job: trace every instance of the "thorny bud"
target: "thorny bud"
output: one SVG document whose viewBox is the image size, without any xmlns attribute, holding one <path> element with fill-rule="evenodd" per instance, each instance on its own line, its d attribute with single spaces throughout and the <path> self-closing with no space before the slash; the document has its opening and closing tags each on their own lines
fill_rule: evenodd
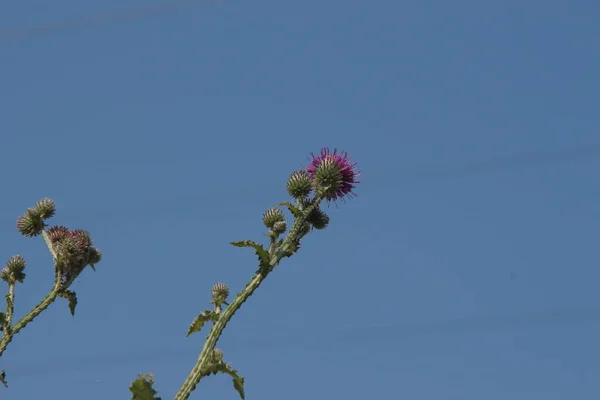
<svg viewBox="0 0 600 400">
<path fill-rule="evenodd" d="M 212 287 L 211 291 L 211 295 L 214 301 L 218 303 L 221 303 L 225 301 L 229 295 L 229 290 L 228 286 L 224 283 L 217 283 Z"/>
<path fill-rule="evenodd" d="M 24 215 L 20 216 L 17 221 L 17 228 L 24 236 L 33 237 L 39 235 L 45 227 L 44 220 L 53 216 L 56 210 L 56 207 L 54 201 L 48 198 L 43 198 L 37 202 L 35 206 L 27 209 Z"/>
<path fill-rule="evenodd" d="M 292 197 L 297 199 L 306 197 L 311 193 L 312 189 L 312 183 L 311 179 L 308 174 L 305 170 L 299 170 L 293 172 L 288 179 L 286 186 L 288 192 Z"/>
<path fill-rule="evenodd" d="M 273 228 L 274 224 L 277 222 L 285 221 L 285 217 L 282 211 L 277 208 L 270 208 L 264 213 L 263 217 L 263 221 L 264 225 L 268 228 Z"/>
<path fill-rule="evenodd" d="M 100 262 L 102 258 L 102 254 L 100 250 L 99 249 L 94 247 L 90 247 L 88 251 L 88 262 L 90 265 L 94 265 Z"/>
<path fill-rule="evenodd" d="M 43 198 L 36 204 L 35 209 L 36 211 L 43 220 L 50 218 L 55 214 L 56 208 L 55 203 L 52 199 L 48 198 Z"/>
<path fill-rule="evenodd" d="M 68 282 L 82 271 L 86 264 L 88 249 L 81 246 L 73 236 L 67 236 L 53 246 L 62 265 L 62 275 L 64 282 Z"/>
<path fill-rule="evenodd" d="M 87 231 L 79 229 L 71 230 L 63 226 L 53 226 L 46 231 L 56 253 L 61 266 L 62 277 L 64 282 L 68 282 L 83 270 L 86 265 L 91 265 L 92 267 L 100 261 L 102 257 L 100 250 L 92 246 L 92 241 L 91 237 Z"/>
<path fill-rule="evenodd" d="M 88 232 L 83 230 L 78 229 L 76 230 L 70 231 L 69 234 L 78 245 L 83 249 L 87 249 L 91 246 L 92 242 L 91 238 Z"/>
<path fill-rule="evenodd" d="M 212 359 L 213 363 L 217 364 L 221 362 L 223 360 L 224 354 L 222 350 L 218 348 L 214 348 L 212 351 Z"/>
<path fill-rule="evenodd" d="M 58 242 L 64 238 L 69 235 L 69 229 L 63 226 L 53 226 L 47 230 L 47 233 L 50 240 L 53 244 Z"/>
<path fill-rule="evenodd" d="M 307 222 L 311 224 L 314 229 L 321 230 L 326 228 L 330 221 L 329 216 L 318 207 L 316 207 L 308 214 L 307 218 Z"/>
<path fill-rule="evenodd" d="M 356 163 L 350 160 L 347 153 L 342 150 L 339 154 L 336 149 L 332 152 L 327 148 L 323 148 L 319 157 L 312 154 L 312 159 L 310 164 L 306 169 L 307 173 L 313 181 L 314 188 L 319 192 L 329 201 L 342 200 L 346 197 L 352 197 L 356 195 L 353 192 L 355 184 L 360 182 L 356 179 L 359 174 L 356 168 Z"/>
<path fill-rule="evenodd" d="M 28 237 L 33 237 L 39 235 L 42 231 L 45 225 L 42 218 L 36 209 L 32 208 L 28 208 L 25 213 L 25 214 L 19 217 L 16 225 L 21 234 Z"/>
<path fill-rule="evenodd" d="M 24 271 L 26 264 L 24 258 L 19 255 L 11 256 L 6 265 L 0 272 L 0 278 L 10 284 L 17 282 L 23 283 L 26 275 L 23 271 Z"/>
<path fill-rule="evenodd" d="M 281 234 L 285 232 L 287 228 L 287 225 L 285 221 L 279 221 L 275 223 L 272 228 L 273 232 L 277 234 Z"/>
</svg>

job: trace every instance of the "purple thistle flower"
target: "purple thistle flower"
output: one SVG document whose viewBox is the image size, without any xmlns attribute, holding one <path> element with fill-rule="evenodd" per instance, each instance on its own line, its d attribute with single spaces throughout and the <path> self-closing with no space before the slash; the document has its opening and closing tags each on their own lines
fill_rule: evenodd
<svg viewBox="0 0 600 400">
<path fill-rule="evenodd" d="M 358 182 L 357 178 L 360 173 L 356 168 L 357 163 L 352 161 L 346 152 L 335 149 L 331 152 L 329 148 L 323 148 L 318 157 L 311 153 L 312 158 L 309 166 L 305 168 L 309 176 L 313 181 L 316 188 L 326 189 L 324 193 L 325 199 L 332 201 L 339 199 L 343 201 L 345 197 L 355 197 L 356 195 L 353 190 Z"/>
</svg>

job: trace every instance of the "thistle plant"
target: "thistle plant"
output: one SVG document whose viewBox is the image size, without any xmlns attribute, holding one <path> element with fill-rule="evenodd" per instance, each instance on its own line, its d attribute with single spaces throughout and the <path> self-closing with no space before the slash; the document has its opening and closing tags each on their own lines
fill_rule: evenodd
<svg viewBox="0 0 600 400">
<path fill-rule="evenodd" d="M 24 214 L 19 217 L 16 225 L 19 232 L 26 237 L 35 237 L 41 235 L 45 242 L 52 257 L 54 272 L 54 283 L 48 294 L 34 307 L 17 322 L 13 324 L 15 304 L 15 291 L 17 283 L 23 284 L 26 277 L 26 261 L 22 256 L 18 255 L 11 256 L 4 267 L 0 271 L 0 278 L 9 285 L 6 297 L 6 312 L 0 312 L 0 330 L 2 334 L 0 341 L 0 357 L 4 352 L 8 345 L 19 332 L 45 310 L 59 297 L 66 298 L 71 313 L 74 317 L 77 300 L 77 294 L 69 288 L 86 266 L 93 268 L 102 258 L 101 251 L 92 246 L 92 240 L 88 232 L 79 229 L 73 230 L 60 226 L 47 227 L 46 221 L 55 215 L 56 207 L 54 201 L 48 198 L 43 198 L 35 206 L 27 209 Z M 7 387 L 6 375 L 3 369 L 0 373 L 0 382 Z"/>
<path fill-rule="evenodd" d="M 354 162 L 350 160 L 346 152 L 331 151 L 325 147 L 318 156 L 311 154 L 310 164 L 305 168 L 292 172 L 287 181 L 286 190 L 295 202 L 283 202 L 266 210 L 261 220 L 267 229 L 268 247 L 250 240 L 231 242 L 232 246 L 253 248 L 258 260 L 257 270 L 245 287 L 228 304 L 229 288 L 225 283 L 216 283 L 211 290 L 211 308 L 203 311 L 194 318 L 187 331 L 187 336 L 199 331 L 208 323 L 212 325 L 196 363 L 175 396 L 175 400 L 187 400 L 203 377 L 224 372 L 232 377 L 234 387 L 242 399 L 245 399 L 244 380 L 232 366 L 224 361 L 224 352 L 216 347 L 218 341 L 229 321 L 280 262 L 284 258 L 293 256 L 300 248 L 301 240 L 313 230 L 322 230 L 328 226 L 330 218 L 321 208 L 322 201 L 329 203 L 355 196 L 354 191 L 359 173 Z M 129 388 L 133 395 L 132 400 L 161 400 L 152 386 L 154 382 L 151 374 L 145 374 L 138 377 Z M 291 213 L 292 221 L 288 230 L 285 214 L 279 207 L 285 208 Z"/>
</svg>

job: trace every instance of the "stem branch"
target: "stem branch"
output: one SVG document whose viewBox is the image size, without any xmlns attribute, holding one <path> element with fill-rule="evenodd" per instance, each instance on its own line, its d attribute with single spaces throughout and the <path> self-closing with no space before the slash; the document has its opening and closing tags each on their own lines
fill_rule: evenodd
<svg viewBox="0 0 600 400">
<path fill-rule="evenodd" d="M 227 324 L 236 312 L 240 309 L 242 305 L 254 292 L 273 269 L 287 253 L 291 246 L 301 239 L 301 229 L 306 221 L 306 217 L 320 202 L 321 198 L 318 197 L 315 202 L 304 210 L 301 217 L 297 218 L 281 246 L 272 255 L 267 269 L 260 266 L 258 271 L 242 291 L 240 291 L 234 300 L 222 313 L 211 329 L 197 361 L 195 365 L 179 390 L 175 396 L 174 400 L 187 400 L 192 392 L 203 376 L 204 371 L 211 360 L 211 353 Z"/>
<path fill-rule="evenodd" d="M 55 265 L 55 281 L 53 287 L 43 300 L 16 323 L 15 325 L 4 331 L 4 335 L 0 341 L 0 357 L 4 352 L 8 345 L 12 340 L 15 335 L 35 318 L 52 304 L 62 289 L 62 285 L 60 272 L 57 266 Z M 42 235 L 56 264 L 57 257 L 50 240 L 45 231 L 42 231 Z M 14 301 L 12 302 L 12 310 L 10 310 L 10 319 L 9 324 L 12 323 L 12 317 L 14 310 Z M 14 299 L 14 286 L 13 284 L 9 293 L 12 297 L 13 301 Z"/>
</svg>

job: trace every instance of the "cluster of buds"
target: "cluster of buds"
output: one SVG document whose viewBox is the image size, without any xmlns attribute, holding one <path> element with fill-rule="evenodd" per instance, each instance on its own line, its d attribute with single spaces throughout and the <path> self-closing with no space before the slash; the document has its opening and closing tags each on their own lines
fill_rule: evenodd
<svg viewBox="0 0 600 400">
<path fill-rule="evenodd" d="M 287 191 L 297 202 L 300 210 L 313 206 L 312 210 L 306 217 L 306 223 L 301 229 L 301 235 L 305 234 L 312 228 L 319 230 L 326 228 L 329 223 L 329 216 L 321 210 L 320 204 L 315 204 L 317 199 L 324 199 L 330 202 L 338 200 L 344 201 L 346 197 L 356 196 L 353 190 L 358 182 L 357 178 L 359 173 L 356 167 L 356 163 L 350 160 L 347 153 L 343 151 L 338 153 L 337 149 L 331 151 L 327 148 L 323 148 L 318 156 L 311 154 L 310 164 L 304 169 L 293 171 L 288 179 L 286 186 Z M 263 220 L 267 226 L 266 215 Z M 314 193 L 314 197 L 310 197 Z"/>
<path fill-rule="evenodd" d="M 26 274 L 23 272 L 25 268 L 26 264 L 25 259 L 19 255 L 15 255 L 10 258 L 4 267 L 0 271 L 0 278 L 6 282 L 10 285 L 13 285 L 17 282 L 22 283 L 25 278 Z"/>
<path fill-rule="evenodd" d="M 57 261 L 60 266 L 63 282 L 70 282 L 89 264 L 92 268 L 100 261 L 102 256 L 100 250 L 92 246 L 92 240 L 88 232 L 83 230 L 71 230 L 63 226 L 53 226 L 47 230 L 48 237 L 57 256 Z"/>
<path fill-rule="evenodd" d="M 43 198 L 35 206 L 27 209 L 24 215 L 20 216 L 17 221 L 17 228 L 22 235 L 29 237 L 33 237 L 39 235 L 46 226 L 44 221 L 50 218 L 55 214 L 56 208 L 54 201 L 48 198 Z"/>
<path fill-rule="evenodd" d="M 285 217 L 283 213 L 280 209 L 276 208 L 269 208 L 263 215 L 263 223 L 266 227 L 271 229 L 274 233 L 278 235 L 283 233 L 287 230 L 287 225 L 285 221 Z"/>
</svg>

